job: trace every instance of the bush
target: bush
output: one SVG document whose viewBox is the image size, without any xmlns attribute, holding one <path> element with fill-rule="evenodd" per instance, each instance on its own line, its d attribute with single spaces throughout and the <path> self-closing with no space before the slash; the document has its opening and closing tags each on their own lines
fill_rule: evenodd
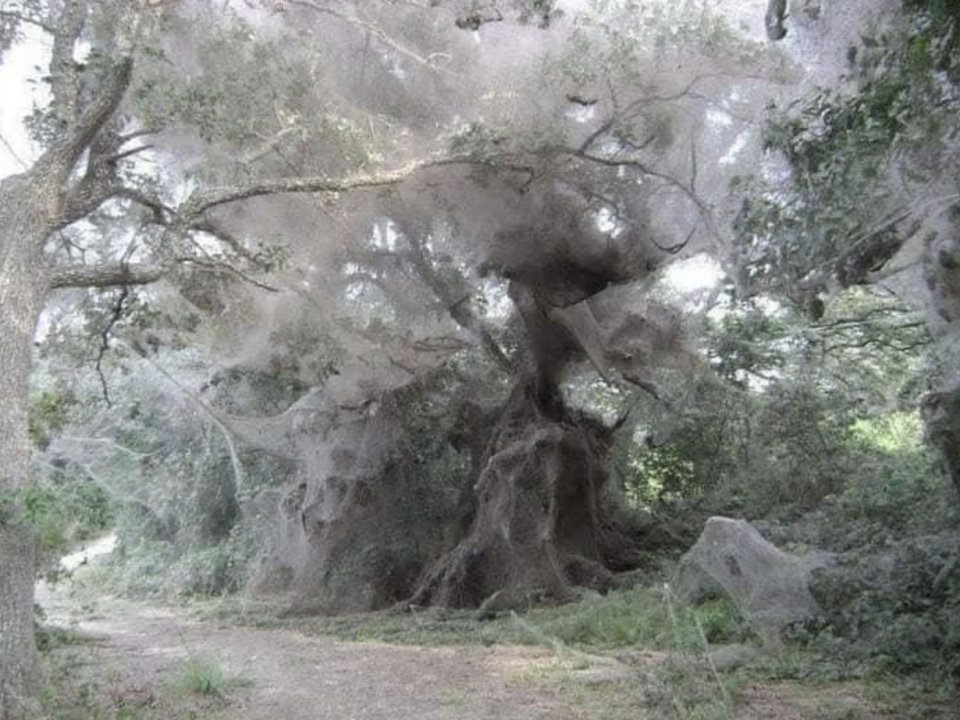
<svg viewBox="0 0 960 720">
<path fill-rule="evenodd" d="M 121 542 L 110 558 L 109 562 L 103 569 L 103 582 L 113 591 L 120 595 L 136 598 L 142 598 L 163 595 L 168 588 L 167 570 L 177 556 L 176 549 L 172 543 L 153 541 L 142 541 L 135 544 Z"/>
<path fill-rule="evenodd" d="M 242 529 L 237 526 L 227 539 L 215 545 L 194 550 L 183 555 L 169 568 L 169 580 L 178 595 L 185 596 L 210 596 L 239 591 L 245 584 L 252 556 L 255 550 L 243 535 Z"/>
<path fill-rule="evenodd" d="M 894 413 L 868 420 L 859 420 L 851 427 L 849 435 L 850 454 L 856 459 L 855 468 L 841 493 L 836 497 L 832 507 L 835 522 L 828 525 L 829 537 L 834 538 L 847 529 L 856 530 L 859 524 L 871 524 L 875 541 L 887 536 L 899 537 L 907 534 L 928 533 L 949 527 L 955 520 L 955 506 L 949 497 L 950 489 L 937 469 L 937 455 L 924 443 L 922 423 L 917 412 L 907 413 Z M 852 547 L 870 542 L 868 537 L 847 545 Z"/>
<path fill-rule="evenodd" d="M 875 670 L 902 672 L 929 669 L 955 673 L 960 669 L 960 637 L 957 630 L 960 614 L 960 534 L 947 533 L 901 541 L 898 546 L 868 553 L 848 553 L 841 565 L 816 572 L 812 588 L 815 598 L 829 614 L 829 631 L 847 641 L 835 650 L 842 656 L 868 661 L 867 666 Z"/>
<path fill-rule="evenodd" d="M 126 542 L 119 545 L 104 573 L 103 580 L 112 590 L 123 596 L 145 598 L 153 597 L 176 598 L 222 595 L 240 590 L 246 581 L 255 547 L 239 525 L 227 539 L 214 545 L 197 547 L 167 541 L 145 540 L 132 544 Z"/>
<path fill-rule="evenodd" d="M 801 377 L 773 382 L 762 394 L 720 384 L 714 379 L 702 379 L 683 388 L 679 416 L 664 419 L 665 443 L 652 447 L 633 446 L 620 469 L 627 495 L 643 502 L 665 501 L 716 513 L 755 518 L 773 514 L 792 515 L 814 508 L 823 498 L 838 491 L 855 466 L 857 459 L 846 440 L 846 428 L 850 422 L 850 405 L 824 391 L 814 378 Z"/>
</svg>

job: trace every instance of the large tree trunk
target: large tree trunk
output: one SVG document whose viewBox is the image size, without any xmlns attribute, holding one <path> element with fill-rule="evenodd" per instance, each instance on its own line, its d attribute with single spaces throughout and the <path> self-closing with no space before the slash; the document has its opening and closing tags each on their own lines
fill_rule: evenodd
<svg viewBox="0 0 960 720">
<path fill-rule="evenodd" d="M 572 585 L 604 590 L 613 586 L 613 578 L 602 562 L 599 494 L 607 478 L 604 468 L 606 428 L 566 410 L 556 395 L 545 404 L 540 379 L 528 376 L 517 383 L 488 447 L 486 464 L 476 485 L 477 508 L 472 527 L 466 537 L 430 570 L 410 604 L 435 604 L 451 607 L 488 607 L 492 610 L 517 608 L 539 599 L 565 600 Z"/>
<path fill-rule="evenodd" d="M 44 238 L 44 215 L 27 192 L 29 185 L 23 175 L 0 182 L 0 398 L 4 404 L 0 411 L 0 493 L 4 501 L 0 506 L 0 719 L 7 720 L 30 717 L 30 703 L 39 686 L 39 670 L 33 634 L 34 538 L 30 527 L 21 515 L 17 494 L 26 484 L 29 459 L 27 424 L 29 371 L 34 337 L 46 289 L 46 274 L 40 249 Z"/>
<path fill-rule="evenodd" d="M 468 534 L 426 573 L 410 603 L 479 608 L 486 613 L 525 607 L 539 599 L 565 601 L 574 586 L 605 590 L 616 584 L 610 569 L 627 570 L 639 544 L 602 517 L 601 492 L 607 480 L 606 461 L 611 430 L 584 414 L 566 407 L 560 387 L 568 365 L 587 358 L 603 376 L 608 358 L 600 327 L 585 300 L 597 294 L 620 273 L 619 263 L 580 266 L 569 253 L 557 252 L 525 277 L 506 267 L 512 276 L 508 292 L 523 319 L 530 350 L 531 369 L 517 382 L 490 441 L 475 489 L 476 511 Z"/>
</svg>

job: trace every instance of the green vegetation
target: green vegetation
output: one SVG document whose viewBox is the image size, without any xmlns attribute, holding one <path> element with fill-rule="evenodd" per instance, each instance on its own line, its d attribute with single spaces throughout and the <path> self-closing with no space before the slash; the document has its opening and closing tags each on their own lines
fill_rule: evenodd
<svg viewBox="0 0 960 720">
<path fill-rule="evenodd" d="M 221 698 L 225 695 L 229 681 L 220 663 L 216 660 L 211 658 L 191 656 L 178 668 L 170 681 L 170 685 L 176 692 Z"/>
<path fill-rule="evenodd" d="M 210 658 L 190 656 L 159 682 L 153 677 L 141 677 L 129 672 L 129 668 L 118 668 L 105 663 L 96 650 L 96 639 L 70 636 L 65 644 L 45 645 L 43 649 L 47 682 L 34 717 L 38 720 L 201 720 L 227 719 L 231 717 L 230 704 L 236 694 L 249 684 L 245 679 L 227 675 L 218 661 Z"/>
<path fill-rule="evenodd" d="M 645 647 L 657 649 L 698 647 L 701 632 L 713 643 L 741 642 L 749 639 L 750 633 L 731 604 L 723 600 L 710 601 L 700 606 L 677 608 L 672 616 L 659 589 L 638 588 L 618 591 L 551 608 L 534 608 L 520 615 L 510 613 L 488 621 L 477 621 L 476 612 L 429 609 L 400 614 L 392 612 L 325 617 L 279 619 L 272 613 L 245 608 L 231 601 L 222 601 L 205 610 L 212 617 L 224 617 L 257 626 L 294 628 L 311 634 L 330 635 L 348 640 L 375 641 L 417 645 L 482 644 L 498 643 L 552 646 L 557 643 L 580 651 L 596 652 L 628 647 Z"/>
</svg>

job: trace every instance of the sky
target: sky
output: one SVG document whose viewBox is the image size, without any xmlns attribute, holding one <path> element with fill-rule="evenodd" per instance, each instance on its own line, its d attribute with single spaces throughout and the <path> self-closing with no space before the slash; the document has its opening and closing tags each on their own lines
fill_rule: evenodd
<svg viewBox="0 0 960 720">
<path fill-rule="evenodd" d="M 45 85 L 41 80 L 49 52 L 49 42 L 42 31 L 28 26 L 25 30 L 26 40 L 15 45 L 4 55 L 0 70 L 0 156 L 0 178 L 23 171 L 36 157 L 36 149 L 29 139 L 23 124 L 23 118 L 30 114 L 35 103 L 44 104 L 48 96 Z"/>
</svg>

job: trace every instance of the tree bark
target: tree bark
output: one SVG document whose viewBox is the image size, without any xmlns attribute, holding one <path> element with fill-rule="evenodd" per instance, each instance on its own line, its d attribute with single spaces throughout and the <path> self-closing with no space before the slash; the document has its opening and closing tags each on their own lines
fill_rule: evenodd
<svg viewBox="0 0 960 720">
<path fill-rule="evenodd" d="M 33 634 L 34 540 L 32 530 L 21 515 L 18 492 L 26 486 L 29 455 L 27 427 L 29 373 L 34 336 L 47 288 L 45 266 L 40 252 L 45 234 L 44 193 L 35 191 L 28 175 L 10 177 L 0 184 L 0 396 L 3 406 L 0 416 L 0 494 L 7 502 L 0 504 L 0 719 L 9 720 L 26 718 L 30 711 L 29 702 L 38 688 L 40 676 Z"/>
<path fill-rule="evenodd" d="M 952 234 L 931 235 L 925 246 L 924 265 L 925 277 L 930 294 L 932 315 L 929 324 L 935 341 L 931 365 L 936 369 L 933 374 L 932 391 L 922 400 L 921 409 L 928 440 L 941 452 L 946 472 L 955 487 L 960 502 L 960 356 L 956 353 L 960 346 L 960 219 L 954 221 Z"/>
<path fill-rule="evenodd" d="M 36 716 L 31 711 L 31 702 L 39 686 L 40 674 L 34 639 L 32 619 L 34 578 L 33 536 L 23 523 L 10 523 L 0 520 L 0 719 L 5 720 L 20 720 Z M 7 459 L 7 453 L 0 453 L 0 458 Z"/>
</svg>

